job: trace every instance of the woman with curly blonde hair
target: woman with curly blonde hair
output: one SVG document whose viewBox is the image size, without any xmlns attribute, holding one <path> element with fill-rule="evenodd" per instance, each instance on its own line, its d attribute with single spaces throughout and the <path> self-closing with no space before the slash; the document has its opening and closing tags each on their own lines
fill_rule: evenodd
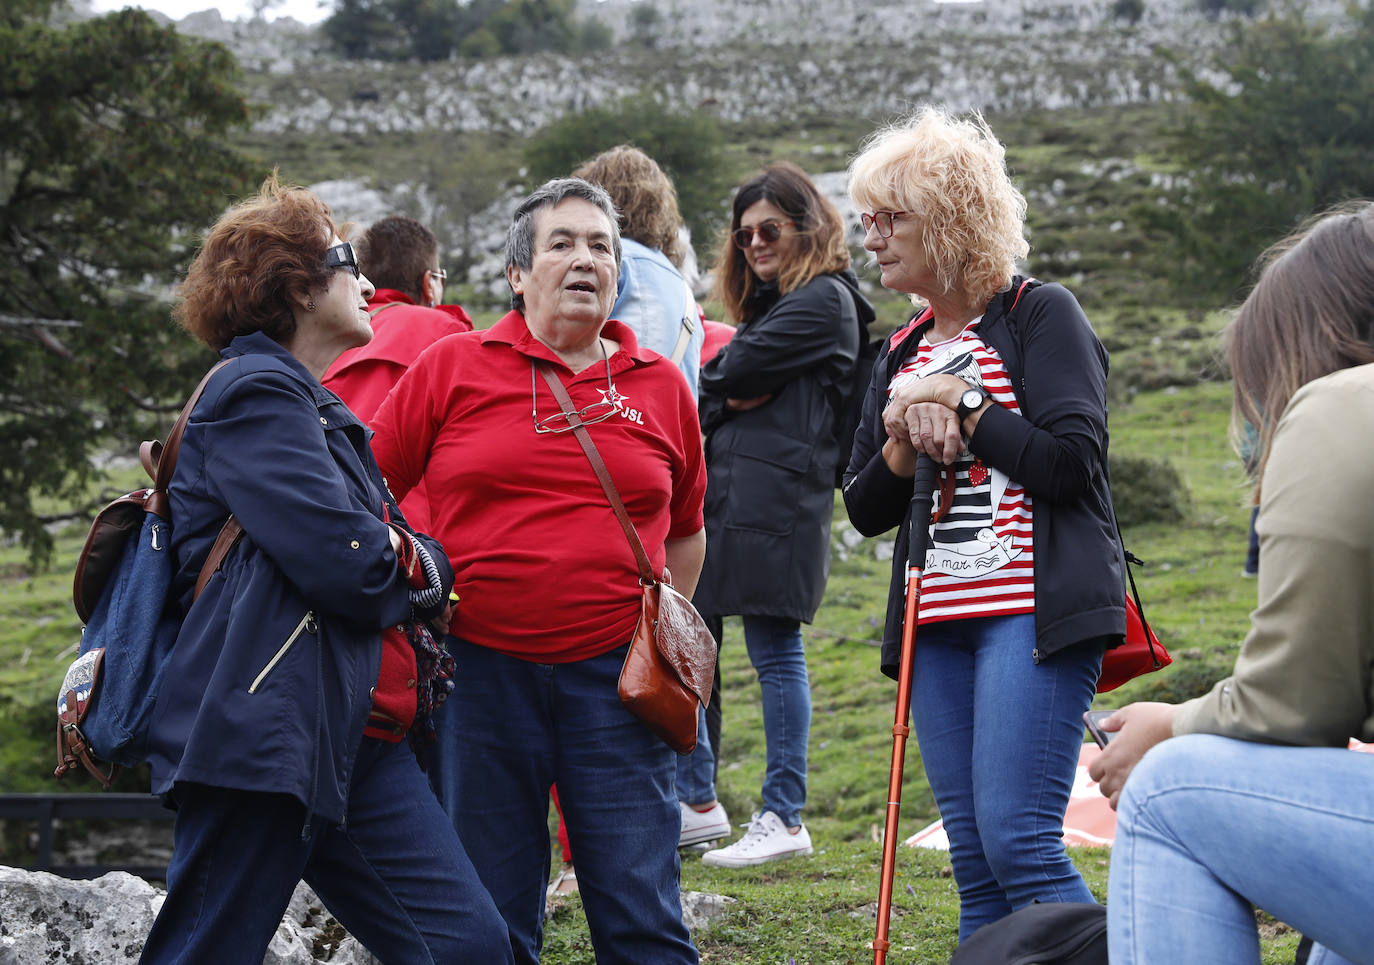
<svg viewBox="0 0 1374 965">
<path fill-rule="evenodd" d="M 882 654 L 882 670 L 895 677 L 899 656 L 912 489 L 918 456 L 932 458 L 955 485 L 944 516 L 932 527 L 920 598 L 911 708 L 924 766 L 944 823 L 961 900 L 960 938 L 1032 901 L 1091 902 L 1093 897 L 1063 850 L 1062 826 L 1082 740 L 1082 714 L 1092 702 L 1104 648 L 1120 644 L 1125 631 L 1124 566 L 1107 479 L 1106 354 L 1072 293 L 1016 274 L 1016 261 L 1029 251 L 1022 233 L 1026 204 L 1006 173 L 1004 150 L 980 116 L 962 119 L 930 107 L 875 133 L 850 168 L 850 190 L 885 287 L 911 295 L 923 310 L 887 340 L 876 365 L 845 479 L 845 500 L 852 522 L 864 535 L 877 535 L 899 525 Z"/>
</svg>

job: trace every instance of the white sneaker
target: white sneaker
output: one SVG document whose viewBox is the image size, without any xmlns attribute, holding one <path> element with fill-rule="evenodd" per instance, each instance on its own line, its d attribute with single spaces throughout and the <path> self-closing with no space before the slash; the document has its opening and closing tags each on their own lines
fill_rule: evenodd
<svg viewBox="0 0 1374 965">
<path fill-rule="evenodd" d="M 685 803 L 681 803 L 681 833 L 678 847 L 684 847 L 727 837 L 731 827 L 726 812 L 720 803 L 716 802 L 709 810 L 700 812 Z"/>
<path fill-rule="evenodd" d="M 728 847 L 707 852 L 702 859 L 705 864 L 720 867 L 743 867 L 813 853 L 810 837 L 806 828 L 802 826 L 795 835 L 791 833 L 775 813 L 768 811 L 761 814 L 755 814 L 744 836 Z"/>
</svg>

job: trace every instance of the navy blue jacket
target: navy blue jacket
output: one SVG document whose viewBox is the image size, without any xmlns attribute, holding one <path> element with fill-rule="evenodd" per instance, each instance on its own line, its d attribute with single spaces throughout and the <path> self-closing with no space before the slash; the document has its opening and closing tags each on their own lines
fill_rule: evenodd
<svg viewBox="0 0 1374 965">
<path fill-rule="evenodd" d="M 1036 634 L 1035 661 L 1087 639 L 1118 646 L 1125 634 L 1124 560 L 1113 511 L 1106 464 L 1108 444 L 1106 393 L 1108 356 L 1073 295 L 1058 284 L 1043 284 L 1024 293 L 1013 320 L 1007 316 L 1023 278 L 1016 277 L 1009 291 L 993 296 L 975 330 L 997 352 L 1006 367 L 1022 415 L 995 404 L 984 411 L 969 443 L 970 451 L 1024 487 L 1032 495 Z M 913 353 L 929 323 L 911 323 L 888 338 L 877 360 L 845 478 L 844 498 L 851 521 L 863 535 L 876 536 L 898 525 L 881 661 L 882 672 L 895 677 L 899 663 L 912 480 L 893 475 L 880 454 L 886 437 L 881 418 L 892 376 Z"/>
<path fill-rule="evenodd" d="M 811 622 L 822 598 L 828 574 L 835 468 L 841 458 L 837 433 L 837 417 L 842 391 L 853 383 L 857 353 L 874 313 L 851 271 L 820 275 L 782 297 L 773 283 L 756 291 L 753 320 L 743 324 L 701 373 L 699 407 L 706 443 L 708 478 L 704 507 L 707 553 L 693 603 L 706 615 L 763 615 Z M 752 398 L 771 394 L 770 401 L 742 413 L 725 408 L 726 398 Z"/>
<path fill-rule="evenodd" d="M 367 719 L 381 659 L 381 628 L 405 620 L 412 608 L 382 516 L 387 503 L 392 520 L 401 520 L 367 444 L 371 432 L 291 354 L 264 334 L 236 337 L 221 355 L 234 360 L 214 376 L 190 416 L 170 488 L 174 550 L 179 567 L 173 588 L 186 615 L 154 710 L 149 755 L 156 794 L 183 780 L 246 790 L 292 794 L 323 819 L 339 822 L 344 817 L 352 768 Z M 193 586 L 216 534 L 231 511 L 243 526 L 244 537 L 192 606 Z M 425 538 L 448 586 L 453 580 L 447 556 L 437 542 Z"/>
</svg>

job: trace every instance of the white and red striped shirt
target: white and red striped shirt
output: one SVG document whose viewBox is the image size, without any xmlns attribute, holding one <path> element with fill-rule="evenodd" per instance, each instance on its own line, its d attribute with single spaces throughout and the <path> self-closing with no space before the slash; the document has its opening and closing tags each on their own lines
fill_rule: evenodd
<svg viewBox="0 0 1374 965">
<path fill-rule="evenodd" d="M 984 616 L 1021 614 L 1034 612 L 1034 581 L 1031 496 L 1018 484 L 965 449 L 951 467 L 956 473 L 956 486 L 950 507 L 938 524 L 933 526 L 921 586 L 919 623 L 925 623 Z M 889 395 L 907 381 L 941 373 L 952 374 L 988 392 L 994 402 L 1020 414 L 1008 374 L 997 352 L 983 342 L 974 329 L 976 318 L 958 336 L 932 345 L 925 336 L 891 381 Z M 938 489 L 935 506 L 939 508 Z"/>
</svg>

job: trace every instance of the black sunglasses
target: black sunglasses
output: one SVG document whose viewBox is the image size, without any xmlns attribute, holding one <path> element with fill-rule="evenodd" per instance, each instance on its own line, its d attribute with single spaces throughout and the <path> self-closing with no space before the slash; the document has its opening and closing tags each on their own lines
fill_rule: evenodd
<svg viewBox="0 0 1374 965">
<path fill-rule="evenodd" d="M 752 243 L 755 232 L 767 244 L 775 243 L 781 236 L 785 222 L 774 220 L 768 220 L 754 226 L 743 226 L 733 231 L 732 235 L 735 245 L 742 249 L 747 249 Z"/>
<path fill-rule="evenodd" d="M 325 260 L 326 266 L 334 269 L 343 268 L 351 271 L 355 278 L 360 278 L 361 272 L 353 246 L 348 242 L 343 242 L 327 249 L 325 253 Z"/>
</svg>

